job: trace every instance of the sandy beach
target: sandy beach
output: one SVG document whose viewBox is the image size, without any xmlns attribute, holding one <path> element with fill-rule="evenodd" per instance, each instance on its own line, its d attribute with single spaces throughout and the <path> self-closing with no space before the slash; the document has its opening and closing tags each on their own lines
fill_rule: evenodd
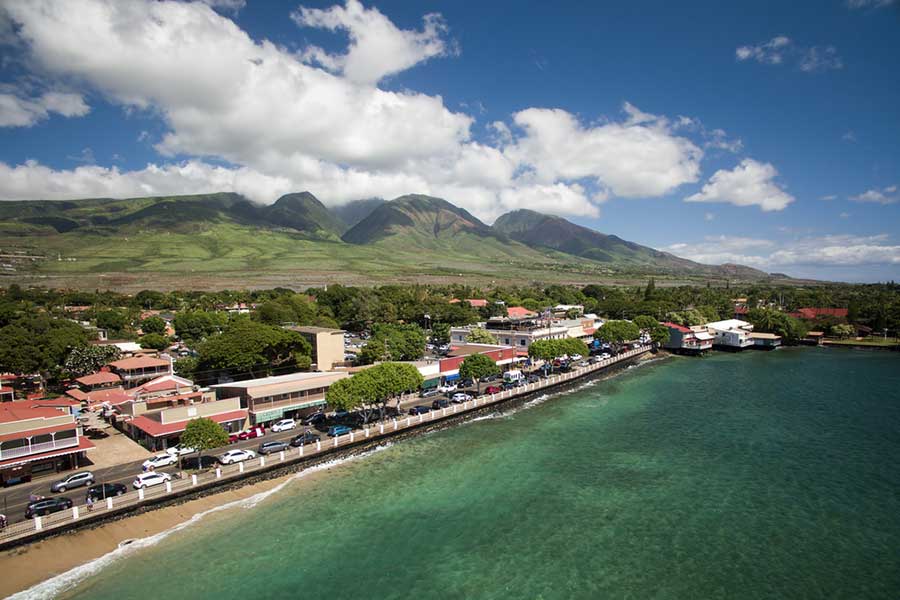
<svg viewBox="0 0 900 600">
<path fill-rule="evenodd" d="M 257 494 L 267 492 L 295 477 L 296 473 L 216 493 L 177 505 L 164 507 L 104 524 L 97 527 L 69 533 L 3 552 L 0 557 L 3 576 L 0 580 L 0 597 L 5 598 L 100 557 L 116 549 L 125 540 L 144 538 L 158 534 L 188 521 L 195 516 L 220 506 L 248 499 Z M 296 479 L 291 485 L 310 482 L 331 468 L 309 473 L 301 479 Z"/>
</svg>

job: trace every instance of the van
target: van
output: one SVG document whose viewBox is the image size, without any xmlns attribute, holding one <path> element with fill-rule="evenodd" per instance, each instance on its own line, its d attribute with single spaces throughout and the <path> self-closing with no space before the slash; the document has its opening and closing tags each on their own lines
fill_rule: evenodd
<svg viewBox="0 0 900 600">
<path fill-rule="evenodd" d="M 503 376 L 504 383 L 517 383 L 524 380 L 524 376 L 521 371 L 516 369 L 517 370 L 511 370 L 504 373 Z"/>
</svg>

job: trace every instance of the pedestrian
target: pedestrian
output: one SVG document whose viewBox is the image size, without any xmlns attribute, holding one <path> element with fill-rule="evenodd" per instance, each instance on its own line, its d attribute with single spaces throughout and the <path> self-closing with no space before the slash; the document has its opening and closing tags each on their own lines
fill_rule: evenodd
<svg viewBox="0 0 900 600">
<path fill-rule="evenodd" d="M 88 512 L 92 512 L 93 508 L 94 500 L 92 496 L 88 494 L 86 501 L 86 505 Z"/>
</svg>

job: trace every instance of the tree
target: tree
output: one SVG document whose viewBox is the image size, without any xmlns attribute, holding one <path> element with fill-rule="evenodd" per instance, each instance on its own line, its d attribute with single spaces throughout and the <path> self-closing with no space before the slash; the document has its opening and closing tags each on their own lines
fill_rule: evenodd
<svg viewBox="0 0 900 600">
<path fill-rule="evenodd" d="M 655 295 L 655 279 L 650 277 L 644 293 L 644 300 L 650 300 L 654 299 Z"/>
<path fill-rule="evenodd" d="M 166 322 L 161 318 L 157 316 L 151 316 L 141 322 L 141 330 L 144 335 L 155 334 L 164 335 L 166 331 Z"/>
<path fill-rule="evenodd" d="M 95 317 L 96 327 L 114 332 L 120 332 L 127 328 L 129 324 L 128 317 L 124 311 L 112 309 L 96 312 Z"/>
<path fill-rule="evenodd" d="M 359 410 L 366 424 L 376 409 L 382 414 L 387 401 L 403 393 L 419 389 L 424 381 L 422 376 L 414 366 L 409 364 L 387 362 L 366 369 L 350 377 L 339 380 L 331 385 L 326 392 L 326 400 L 332 408 L 349 411 Z"/>
<path fill-rule="evenodd" d="M 121 352 L 116 346 L 108 345 L 88 345 L 73 348 L 68 354 L 63 365 L 63 372 L 66 377 L 77 378 L 96 372 L 102 367 L 121 358 Z"/>
<path fill-rule="evenodd" d="M 637 325 L 629 321 L 619 320 L 610 320 L 605 323 L 595 332 L 594 337 L 612 345 L 618 347 L 624 342 L 636 339 L 640 336 L 640 331 Z"/>
<path fill-rule="evenodd" d="M 218 448 L 227 445 L 229 441 L 229 435 L 222 426 L 211 419 L 202 417 L 191 420 L 187 423 L 185 430 L 180 439 L 182 445 L 195 449 L 198 453 L 198 468 L 202 468 L 202 455 L 203 451 Z"/>
<path fill-rule="evenodd" d="M 839 338 L 840 339 L 844 339 L 850 337 L 854 333 L 854 329 L 851 325 L 847 324 L 838 324 L 831 327 L 831 334 Z"/>
<path fill-rule="evenodd" d="M 480 395 L 481 378 L 499 373 L 500 369 L 496 364 L 494 360 L 483 354 L 472 354 L 465 358 L 459 368 L 459 374 L 461 378 L 471 378 L 476 382 L 477 392 Z"/>
<path fill-rule="evenodd" d="M 498 342 L 495 336 L 488 332 L 485 328 L 474 327 L 470 329 L 466 339 L 468 343 L 479 344 L 488 344 L 497 345 Z"/>
<path fill-rule="evenodd" d="M 405 361 L 418 360 L 424 355 L 425 345 L 425 332 L 416 324 L 375 324 L 372 330 L 372 335 L 367 343 L 361 350 L 358 357 L 360 364 L 369 364 L 380 361 Z"/>
<path fill-rule="evenodd" d="M 655 319 L 646 315 L 640 315 L 635 317 L 633 322 L 643 331 L 649 335 L 652 342 L 658 345 L 663 344 L 669 340 L 670 333 L 669 329 L 661 324 Z"/>
<path fill-rule="evenodd" d="M 0 329 L 0 371 L 21 374 L 44 374 L 54 378 L 60 375 L 65 359 L 73 349 L 85 347 L 87 343 L 87 334 L 81 326 L 68 320 L 53 318 L 45 314 L 29 313 L 15 319 Z"/>
<path fill-rule="evenodd" d="M 198 372 L 226 371 L 233 376 L 247 374 L 254 377 L 272 374 L 276 369 L 280 372 L 291 371 L 310 366 L 311 346 L 299 333 L 261 323 L 245 318 L 239 318 L 231 322 L 221 334 L 211 337 L 201 344 L 198 350 Z"/>
<path fill-rule="evenodd" d="M 227 316 L 223 314 L 204 311 L 202 310 L 194 310 L 185 312 L 178 313 L 173 320 L 173 326 L 177 335 L 183 340 L 187 342 L 199 342 L 217 332 L 227 324 Z"/>
<path fill-rule="evenodd" d="M 442 345 L 450 343 L 450 323 L 437 322 L 432 325 L 431 334 L 431 342 L 436 345 Z"/>
<path fill-rule="evenodd" d="M 155 333 L 151 333 L 142 336 L 138 341 L 141 346 L 145 348 L 151 348 L 157 350 L 162 350 L 169 346 L 169 341 L 166 336 Z"/>
</svg>

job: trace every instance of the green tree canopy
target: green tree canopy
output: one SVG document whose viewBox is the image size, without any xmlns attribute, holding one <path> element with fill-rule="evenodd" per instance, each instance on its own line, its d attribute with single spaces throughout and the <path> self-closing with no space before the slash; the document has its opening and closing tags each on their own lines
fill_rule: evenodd
<svg viewBox="0 0 900 600">
<path fill-rule="evenodd" d="M 461 378 L 472 378 L 476 383 L 477 391 L 480 395 L 481 378 L 499 373 L 500 369 L 494 360 L 483 354 L 473 354 L 466 357 L 461 364 L 459 368 L 459 374 Z"/>
<path fill-rule="evenodd" d="M 361 350 L 358 357 L 361 364 L 369 364 L 379 361 L 405 361 L 418 360 L 424 356 L 425 344 L 425 333 L 420 326 L 413 324 L 377 324 L 373 327 L 371 336 L 367 343 Z"/>
<path fill-rule="evenodd" d="M 636 324 L 628 321 L 620 320 L 610 320 L 605 323 L 595 332 L 594 337 L 610 344 L 616 345 L 620 345 L 625 342 L 637 339 L 640 335 L 640 330 Z"/>
<path fill-rule="evenodd" d="M 448 344 L 450 341 L 450 323 L 437 322 L 432 325 L 431 334 L 431 340 L 433 344 L 440 345 Z"/>
<path fill-rule="evenodd" d="M 14 320 L 0 329 L 0 371 L 22 374 L 35 374 L 40 373 L 52 378 L 60 376 L 65 359 L 73 349 L 86 347 L 87 343 L 87 334 L 79 324 L 63 319 L 57 319 L 41 313 L 29 313 Z"/>
<path fill-rule="evenodd" d="M 229 435 L 222 426 L 211 419 L 202 417 L 188 421 L 184 432 L 181 436 L 180 441 L 183 445 L 194 449 L 198 451 L 198 468 L 202 466 L 202 452 L 227 445 L 229 441 Z"/>
<path fill-rule="evenodd" d="M 167 337 L 163 335 L 155 333 L 149 333 L 139 338 L 138 343 L 144 348 L 151 348 L 157 350 L 162 350 L 169 346 L 169 341 Z"/>
<path fill-rule="evenodd" d="M 326 400 L 332 408 L 350 411 L 358 409 L 367 423 L 376 409 L 383 414 L 383 408 L 387 401 L 401 394 L 419 389 L 423 382 L 423 377 L 413 365 L 402 363 L 386 362 L 361 371 L 350 377 L 339 380 L 331 385 L 326 393 Z"/>
<path fill-rule="evenodd" d="M 164 335 L 166 330 L 166 322 L 161 318 L 157 316 L 151 316 L 141 322 L 140 328 L 144 335 L 151 334 L 155 334 Z"/>
<path fill-rule="evenodd" d="M 226 371 L 232 375 L 249 375 L 255 377 L 268 375 L 277 369 L 280 372 L 301 368 L 309 368 L 311 352 L 311 346 L 299 333 L 281 328 L 261 323 L 245 318 L 240 318 L 232 321 L 221 334 L 211 337 L 199 346 L 198 372 L 206 373 Z"/>
<path fill-rule="evenodd" d="M 178 337 L 187 342 L 199 342 L 217 332 L 226 325 L 228 319 L 226 315 L 222 313 L 218 313 L 201 310 L 192 310 L 178 313 L 173 320 L 173 326 Z"/>
<path fill-rule="evenodd" d="M 754 327 L 755 331 L 771 333 L 781 336 L 786 344 L 796 343 L 802 338 L 806 336 L 807 330 L 806 326 L 799 320 L 779 311 L 769 309 L 755 308 L 749 311 L 747 315 L 747 319 Z"/>
<path fill-rule="evenodd" d="M 102 367 L 121 358 L 121 352 L 115 345 L 86 345 L 72 348 L 65 360 L 63 371 L 64 377 L 77 378 L 96 372 Z"/>
<path fill-rule="evenodd" d="M 482 344 L 491 344 L 496 345 L 498 342 L 495 336 L 487 331 L 485 328 L 473 327 L 470 330 L 466 338 L 467 343 Z"/>
</svg>

